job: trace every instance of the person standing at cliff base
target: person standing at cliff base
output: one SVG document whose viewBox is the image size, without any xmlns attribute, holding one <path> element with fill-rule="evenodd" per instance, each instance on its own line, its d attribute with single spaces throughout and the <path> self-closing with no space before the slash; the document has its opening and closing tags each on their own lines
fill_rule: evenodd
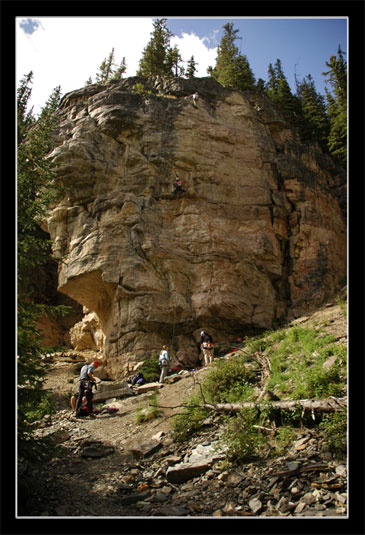
<svg viewBox="0 0 365 535">
<path fill-rule="evenodd" d="M 165 345 L 163 346 L 159 356 L 159 364 L 161 368 L 161 372 L 159 382 L 163 384 L 167 373 L 169 364 L 168 347 Z"/>
<path fill-rule="evenodd" d="M 86 396 L 87 402 L 87 407 L 91 415 L 93 411 L 92 396 L 93 398 L 92 389 L 93 384 L 96 384 L 96 379 L 93 374 L 94 370 L 98 367 L 99 363 L 95 359 L 91 364 L 87 364 L 82 367 L 80 372 L 79 385 L 79 393 L 75 409 L 76 413 L 81 405 L 83 396 Z"/>
<path fill-rule="evenodd" d="M 201 331 L 201 346 L 200 346 L 203 353 L 204 361 L 205 366 L 212 363 L 213 361 L 213 354 L 214 350 L 213 343 L 213 337 L 204 331 Z"/>
</svg>

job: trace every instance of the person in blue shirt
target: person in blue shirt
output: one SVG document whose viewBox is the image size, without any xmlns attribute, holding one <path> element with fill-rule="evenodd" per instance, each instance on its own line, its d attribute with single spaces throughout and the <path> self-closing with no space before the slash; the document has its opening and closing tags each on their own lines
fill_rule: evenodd
<svg viewBox="0 0 365 535">
<path fill-rule="evenodd" d="M 159 358 L 159 364 L 161 368 L 161 372 L 159 381 L 160 383 L 164 383 L 165 377 L 167 373 L 169 364 L 168 347 L 164 345 L 160 353 Z"/>
<path fill-rule="evenodd" d="M 136 375 L 133 376 L 131 384 L 134 385 L 144 385 L 146 382 L 146 380 L 143 375 L 142 372 L 137 372 Z"/>
<path fill-rule="evenodd" d="M 82 403 L 83 396 L 86 396 L 87 403 L 86 404 L 90 415 L 93 411 L 92 396 L 93 398 L 92 390 L 92 386 L 96 383 L 96 379 L 93 374 L 94 371 L 99 365 L 98 361 L 94 361 L 90 364 L 87 364 L 82 367 L 80 372 L 79 383 L 79 392 L 75 410 L 76 414 L 77 413 Z"/>
</svg>

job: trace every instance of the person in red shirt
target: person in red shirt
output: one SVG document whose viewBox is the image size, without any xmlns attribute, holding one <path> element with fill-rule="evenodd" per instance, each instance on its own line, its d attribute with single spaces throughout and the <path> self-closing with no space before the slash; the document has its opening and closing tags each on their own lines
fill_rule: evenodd
<svg viewBox="0 0 365 535">
<path fill-rule="evenodd" d="M 186 193 L 186 191 L 183 187 L 183 184 L 180 178 L 176 175 L 176 176 L 175 180 L 173 184 L 175 189 L 173 189 L 175 190 L 171 193 L 175 195 L 178 193 L 181 194 Z"/>
</svg>

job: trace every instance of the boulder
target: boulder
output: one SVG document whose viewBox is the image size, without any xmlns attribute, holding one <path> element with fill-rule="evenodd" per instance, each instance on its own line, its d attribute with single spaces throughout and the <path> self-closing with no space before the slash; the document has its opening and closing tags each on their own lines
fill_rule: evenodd
<svg viewBox="0 0 365 535">
<path fill-rule="evenodd" d="M 88 312 L 81 321 L 75 324 L 70 330 L 70 338 L 72 346 L 77 350 L 82 350 L 89 349 L 98 351 L 103 349 L 105 336 L 102 330 L 98 316 L 95 312 Z"/>
<path fill-rule="evenodd" d="M 98 391 L 94 393 L 93 400 L 95 402 L 99 402 L 107 400 L 114 398 L 127 397 L 133 395 L 133 392 L 131 388 L 126 384 L 126 386 L 122 386 L 122 388 L 120 388 L 112 390 L 101 391 L 101 392 Z"/>
<path fill-rule="evenodd" d="M 135 444 L 129 448 L 129 453 L 130 453 L 137 459 L 143 458 L 153 454 L 154 453 L 159 449 L 163 446 L 162 445 L 160 441 L 155 440 L 151 440 L 140 444 Z"/>
<path fill-rule="evenodd" d="M 206 462 L 199 464 L 183 463 L 173 466 L 169 466 L 166 472 L 166 477 L 169 482 L 174 483 L 181 483 L 187 481 L 196 477 L 202 474 L 207 471 L 210 467 L 212 463 Z"/>
</svg>

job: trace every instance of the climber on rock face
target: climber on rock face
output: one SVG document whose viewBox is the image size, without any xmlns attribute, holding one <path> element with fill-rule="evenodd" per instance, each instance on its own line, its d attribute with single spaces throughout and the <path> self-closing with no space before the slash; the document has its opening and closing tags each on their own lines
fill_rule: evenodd
<svg viewBox="0 0 365 535">
<path fill-rule="evenodd" d="M 186 191 L 183 187 L 181 179 L 176 175 L 176 176 L 175 180 L 173 184 L 175 189 L 174 190 L 172 193 L 173 195 L 186 193 Z"/>
<path fill-rule="evenodd" d="M 197 104 L 199 97 L 199 96 L 198 92 L 195 92 L 192 96 L 193 100 L 193 104 L 195 108 L 197 108 Z"/>
</svg>

